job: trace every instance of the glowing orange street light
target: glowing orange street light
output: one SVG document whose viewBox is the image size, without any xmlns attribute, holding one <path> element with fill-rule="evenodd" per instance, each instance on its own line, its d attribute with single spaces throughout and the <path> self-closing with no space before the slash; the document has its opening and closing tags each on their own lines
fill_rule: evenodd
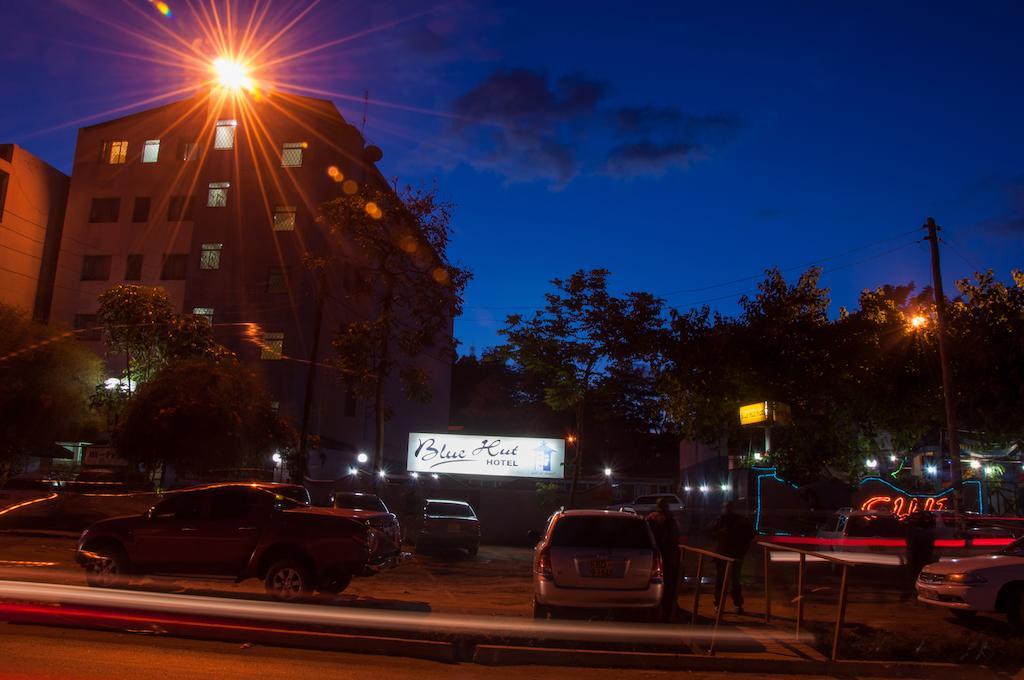
<svg viewBox="0 0 1024 680">
<path fill-rule="evenodd" d="M 926 325 L 928 320 L 926 316 L 920 315 L 914 315 L 910 320 L 910 324 L 912 328 L 916 330 L 920 329 Z"/>
<path fill-rule="evenodd" d="M 252 81 L 247 67 L 241 63 L 225 57 L 219 57 L 212 62 L 212 70 L 219 84 L 229 90 L 252 89 Z"/>
</svg>

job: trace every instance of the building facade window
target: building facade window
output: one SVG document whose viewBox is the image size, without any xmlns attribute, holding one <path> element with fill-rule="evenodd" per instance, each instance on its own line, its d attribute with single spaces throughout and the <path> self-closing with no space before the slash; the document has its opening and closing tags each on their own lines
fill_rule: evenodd
<svg viewBox="0 0 1024 680">
<path fill-rule="evenodd" d="M 288 291 L 287 270 L 285 267 L 277 266 L 272 266 L 268 268 L 267 289 L 267 293 L 274 294 L 286 293 Z"/>
<path fill-rule="evenodd" d="M 117 222 L 119 218 L 119 214 L 120 198 L 98 198 L 94 197 L 90 206 L 89 223 L 104 223 Z"/>
<path fill-rule="evenodd" d="M 101 162 L 110 165 L 124 164 L 127 158 L 128 140 L 111 140 L 103 142 L 101 154 Z"/>
<path fill-rule="evenodd" d="M 126 260 L 126 265 L 124 279 L 126 281 L 141 281 L 142 279 L 143 254 L 128 254 Z"/>
<path fill-rule="evenodd" d="M 303 159 L 303 151 L 308 145 L 304 142 L 284 143 L 282 150 L 281 161 L 282 167 L 301 167 Z"/>
<path fill-rule="evenodd" d="M 283 356 L 284 332 L 264 332 L 262 336 L 261 347 L 261 359 L 266 360 L 281 360 Z"/>
<path fill-rule="evenodd" d="M 195 307 L 192 312 L 194 316 L 199 317 L 206 319 L 208 323 L 212 326 L 213 322 L 214 310 L 213 308 L 201 307 Z"/>
<path fill-rule="evenodd" d="M 277 206 L 274 211 L 273 222 L 273 231 L 294 231 L 296 224 L 296 206 Z"/>
<path fill-rule="evenodd" d="M 132 221 L 134 223 L 144 223 L 148 221 L 151 204 L 151 197 L 135 197 L 133 206 Z"/>
<path fill-rule="evenodd" d="M 167 220 L 172 222 L 185 221 L 193 221 L 193 201 L 191 196 L 172 196 L 168 204 Z"/>
<path fill-rule="evenodd" d="M 142 163 L 155 163 L 158 161 L 160 146 L 160 140 L 145 140 L 142 155 Z"/>
<path fill-rule="evenodd" d="M 200 146 L 195 140 L 181 140 L 178 145 L 177 158 L 182 161 L 192 161 L 197 159 L 199 155 Z"/>
<path fill-rule="evenodd" d="M 237 120 L 221 120 L 216 122 L 214 144 L 214 148 L 220 150 L 234 149 L 237 126 Z"/>
<path fill-rule="evenodd" d="M 79 340 L 93 341 L 97 341 L 101 339 L 101 328 L 97 326 L 96 314 L 75 314 L 73 324 L 75 330 L 81 331 L 75 335 Z"/>
<path fill-rule="evenodd" d="M 9 173 L 0 170 L 0 220 L 2 220 L 4 210 L 9 179 Z"/>
<path fill-rule="evenodd" d="M 223 247 L 223 243 L 205 243 L 201 245 L 200 265 L 200 269 L 209 270 L 216 270 L 220 268 L 221 256 L 221 252 Z"/>
<path fill-rule="evenodd" d="M 83 257 L 83 262 L 80 280 L 85 281 L 104 281 L 109 280 L 111 267 L 111 261 L 112 257 L 108 255 L 87 255 Z"/>
<path fill-rule="evenodd" d="M 188 254 L 164 254 L 161 272 L 161 280 L 185 280 L 187 272 L 187 264 Z"/>
<path fill-rule="evenodd" d="M 230 182 L 218 182 L 208 184 L 208 198 L 207 207 L 227 207 L 228 190 L 230 187 Z"/>
</svg>

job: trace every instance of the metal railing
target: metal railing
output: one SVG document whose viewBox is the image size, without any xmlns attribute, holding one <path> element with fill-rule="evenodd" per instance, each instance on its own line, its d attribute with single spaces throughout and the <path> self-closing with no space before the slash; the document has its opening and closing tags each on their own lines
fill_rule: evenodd
<svg viewBox="0 0 1024 680">
<path fill-rule="evenodd" d="M 795 628 L 795 636 L 799 638 L 804 612 L 804 593 L 805 569 L 808 556 L 814 561 L 825 561 L 842 566 L 842 572 L 831 652 L 831 660 L 836 662 L 841 631 L 845 617 L 847 602 L 848 568 L 857 564 L 843 558 L 766 541 L 757 541 L 763 549 L 764 567 L 765 624 L 771 623 L 771 604 L 770 567 L 772 550 L 799 554 L 798 565 Z"/>
<path fill-rule="evenodd" d="M 704 557 L 724 561 L 726 565 L 721 585 L 721 591 L 717 593 L 717 604 L 713 631 L 707 652 L 708 655 L 713 655 L 726 595 L 729 585 L 731 572 L 735 558 L 712 551 L 681 544 L 678 547 L 685 553 L 689 552 L 697 554 L 697 568 L 695 580 L 695 587 L 691 612 L 691 626 L 696 625 L 700 603 L 703 573 Z"/>
</svg>

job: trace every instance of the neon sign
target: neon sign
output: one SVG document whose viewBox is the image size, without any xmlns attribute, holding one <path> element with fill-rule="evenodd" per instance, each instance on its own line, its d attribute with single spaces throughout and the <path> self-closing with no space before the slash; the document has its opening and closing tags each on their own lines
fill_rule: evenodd
<svg viewBox="0 0 1024 680">
<path fill-rule="evenodd" d="M 927 511 L 939 511 L 946 510 L 948 497 L 930 497 L 924 498 L 901 496 L 873 496 L 863 502 L 860 509 L 864 511 L 888 511 L 901 518 L 905 518 L 911 514 L 920 510 Z"/>
</svg>

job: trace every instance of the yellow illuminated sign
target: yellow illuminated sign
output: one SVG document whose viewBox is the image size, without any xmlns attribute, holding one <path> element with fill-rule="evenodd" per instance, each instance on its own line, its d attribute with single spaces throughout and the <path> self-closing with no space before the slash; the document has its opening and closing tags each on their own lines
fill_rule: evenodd
<svg viewBox="0 0 1024 680">
<path fill-rule="evenodd" d="M 741 406 L 739 410 L 741 425 L 749 425 L 761 423 L 769 421 L 770 411 L 768 402 L 760 402 L 758 403 Z"/>
</svg>

